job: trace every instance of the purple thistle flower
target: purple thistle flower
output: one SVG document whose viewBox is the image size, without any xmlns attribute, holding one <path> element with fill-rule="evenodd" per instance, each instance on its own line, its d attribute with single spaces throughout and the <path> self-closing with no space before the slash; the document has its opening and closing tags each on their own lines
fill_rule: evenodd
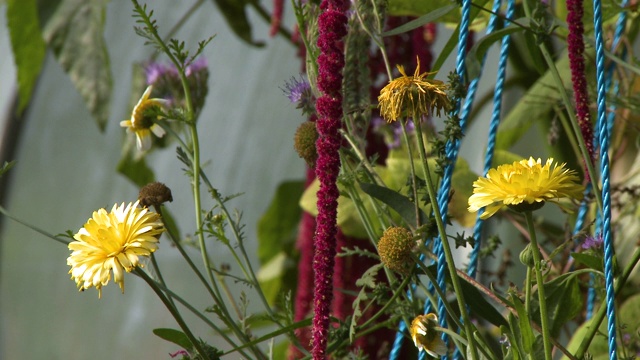
<svg viewBox="0 0 640 360">
<path fill-rule="evenodd" d="M 567 0 L 566 4 L 568 12 L 567 15 L 567 21 L 569 32 L 567 39 L 568 50 L 574 95 L 574 100 L 576 104 L 576 110 L 577 120 L 589 153 L 592 159 L 594 158 L 593 139 L 592 127 L 590 119 L 589 102 L 585 72 L 584 55 L 584 42 L 583 38 L 584 30 L 582 19 L 584 11 L 582 0 Z"/>
<path fill-rule="evenodd" d="M 603 243 L 603 239 L 602 234 L 598 234 L 594 236 L 587 236 L 584 241 L 581 245 L 582 250 L 594 250 L 602 248 Z"/>
<path fill-rule="evenodd" d="M 285 94 L 290 101 L 295 104 L 299 103 L 306 94 L 306 93 L 311 91 L 310 85 L 308 81 L 301 76 L 300 75 L 299 80 L 294 77 L 292 77 L 289 81 L 285 83 L 285 87 L 286 88 L 282 89 Z"/>
<path fill-rule="evenodd" d="M 312 352 L 314 360 L 326 359 L 330 309 L 333 296 L 333 276 L 336 252 L 337 219 L 337 201 L 339 194 L 336 182 L 340 167 L 340 161 L 338 151 L 340 147 L 339 129 L 343 113 L 341 88 L 344 59 L 342 39 L 347 34 L 347 19 L 345 12 L 349 3 L 344 0 L 322 0 L 320 7 L 322 11 L 318 19 L 318 27 L 319 35 L 317 43 L 320 51 L 318 58 L 318 88 L 324 94 L 315 102 L 318 116 L 317 127 L 319 135 L 316 146 L 318 154 L 316 165 L 316 175 L 321 185 L 317 194 L 317 206 L 318 210 L 313 267 L 315 272 L 314 287 L 314 316 L 312 330 L 313 345 Z"/>
</svg>

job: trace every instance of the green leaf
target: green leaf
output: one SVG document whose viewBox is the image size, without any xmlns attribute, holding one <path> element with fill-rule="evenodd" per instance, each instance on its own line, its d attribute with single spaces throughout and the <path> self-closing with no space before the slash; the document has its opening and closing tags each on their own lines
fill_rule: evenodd
<svg viewBox="0 0 640 360">
<path fill-rule="evenodd" d="M 397 212 L 403 219 L 406 223 L 413 227 L 416 227 L 416 220 L 415 205 L 405 196 L 388 188 L 369 183 L 359 183 L 361 189 L 367 194 L 381 201 Z M 423 224 L 427 222 L 427 217 L 422 210 L 420 213 L 420 223 Z"/>
<path fill-rule="evenodd" d="M 28 104 L 39 75 L 41 70 L 46 51 L 46 45 L 42 37 L 39 24 L 37 7 L 35 0 L 7 0 L 7 22 L 17 73 L 17 77 L 19 89 L 19 99 L 18 112 L 22 112 Z"/>
<path fill-rule="evenodd" d="M 178 330 L 167 328 L 157 328 L 153 329 L 153 333 L 157 336 L 165 340 L 173 343 L 190 352 L 194 349 L 193 345 L 187 336 L 182 332 Z"/>
<path fill-rule="evenodd" d="M 15 165 L 16 161 L 15 160 L 13 161 L 7 162 L 5 161 L 3 165 L 0 168 L 0 177 L 4 175 L 6 173 Z"/>
<path fill-rule="evenodd" d="M 466 63 L 468 79 L 471 80 L 477 78 L 480 74 L 482 67 L 482 63 L 486 53 L 491 46 L 497 41 L 501 41 L 505 36 L 509 36 L 510 34 L 524 30 L 521 26 L 512 24 L 507 27 L 493 32 L 483 37 L 474 44 L 467 54 L 466 59 Z M 522 18 L 515 21 L 524 26 L 528 26 L 529 22 L 529 18 Z"/>
<path fill-rule="evenodd" d="M 254 46 L 260 47 L 264 46 L 264 42 L 257 42 L 252 39 L 252 32 L 251 25 L 247 17 L 245 7 L 250 3 L 246 0 L 213 0 L 224 17 L 231 30 L 239 37 L 247 43 Z"/>
<path fill-rule="evenodd" d="M 477 316 L 484 319 L 490 323 L 498 327 L 507 325 L 508 324 L 504 317 L 487 301 L 478 289 L 461 277 L 459 277 L 463 295 L 465 302 L 473 313 Z"/>
<path fill-rule="evenodd" d="M 349 333 L 350 341 L 353 342 L 355 338 L 357 322 L 361 317 L 363 313 L 360 305 L 368 300 L 367 289 L 373 289 L 377 286 L 375 278 L 379 271 L 383 266 L 383 264 L 379 263 L 366 270 L 360 278 L 356 282 L 356 286 L 361 287 L 361 288 L 357 296 L 352 303 L 353 311 L 349 328 Z"/>
<path fill-rule="evenodd" d="M 103 35 L 106 0 L 63 0 L 55 11 L 44 30 L 44 38 L 53 51 L 57 60 L 70 77 L 76 88 L 83 98 L 87 107 L 97 122 L 100 129 L 104 131 L 108 118 L 112 82 L 106 45 Z"/>
<path fill-rule="evenodd" d="M 563 326 L 569 321 L 581 313 L 583 303 L 578 280 L 574 273 L 568 273 L 560 276 L 547 283 L 544 284 L 545 290 L 547 310 L 548 315 L 551 322 L 551 327 L 550 332 L 553 337 L 558 337 Z M 539 311 L 535 311 L 534 316 L 539 318 Z"/>
<path fill-rule="evenodd" d="M 155 181 L 155 175 L 152 169 L 148 167 L 144 157 L 136 157 L 133 153 L 134 149 L 130 146 L 124 153 L 117 166 L 117 171 L 135 184 L 140 188 L 150 183 Z"/>
<path fill-rule="evenodd" d="M 429 23 L 434 22 L 438 20 L 445 15 L 449 13 L 453 10 L 459 8 L 456 4 L 452 4 L 447 0 L 440 2 L 444 4 L 449 4 L 442 7 L 432 10 L 428 13 L 417 18 L 391 30 L 380 34 L 383 36 L 391 36 L 396 35 L 407 32 L 422 26 Z M 423 4 L 429 4 L 431 7 L 439 2 L 432 0 L 427 2 L 423 2 Z M 411 3 L 421 3 L 412 0 Z"/>
<path fill-rule="evenodd" d="M 304 182 L 300 181 L 288 181 L 280 184 L 277 189 L 272 200 L 267 209 L 258 222 L 257 228 L 258 246 L 257 254 L 260 262 L 264 264 L 281 252 L 283 246 L 288 245 L 292 245 L 295 241 L 295 237 L 301 214 L 301 210 L 298 204 L 298 202 L 304 190 Z"/>
<path fill-rule="evenodd" d="M 584 265 L 589 268 L 603 273 L 603 257 L 595 255 L 588 253 L 578 253 L 572 252 L 571 257 L 578 263 Z"/>
<path fill-rule="evenodd" d="M 513 331 L 516 337 L 520 336 L 520 340 L 523 351 L 527 354 L 532 354 L 533 348 L 533 344 L 535 341 L 535 337 L 529 319 L 528 315 L 521 300 L 517 296 L 511 295 L 511 300 L 518 315 L 518 324 L 512 323 L 511 326 Z"/>
<path fill-rule="evenodd" d="M 258 281 L 263 289 L 267 300 L 272 306 L 283 292 L 295 291 L 297 278 L 297 259 L 295 245 L 297 230 L 302 211 L 297 204 L 304 190 L 304 181 L 289 181 L 279 185 L 269 206 L 260 219 L 257 226 L 258 248 L 257 253 L 261 266 L 257 274 Z"/>
<path fill-rule="evenodd" d="M 551 73 L 548 70 L 544 75 L 537 80 L 533 86 L 531 86 L 505 118 L 499 125 L 496 144 L 496 149 L 509 150 L 529 129 L 534 123 L 542 121 L 547 121 L 551 116 L 561 97 Z M 568 56 L 563 52 L 555 64 L 561 76 L 563 83 L 570 83 L 570 75 Z M 588 53 L 584 56 L 590 56 Z"/>
</svg>

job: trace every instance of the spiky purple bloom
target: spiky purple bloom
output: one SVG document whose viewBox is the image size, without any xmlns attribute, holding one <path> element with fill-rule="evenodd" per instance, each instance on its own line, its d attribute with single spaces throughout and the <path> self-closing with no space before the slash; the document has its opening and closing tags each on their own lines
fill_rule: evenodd
<svg viewBox="0 0 640 360">
<path fill-rule="evenodd" d="M 584 242 L 580 245 L 583 250 L 590 250 L 601 249 L 603 244 L 603 239 L 602 234 L 598 234 L 594 236 L 589 236 L 585 238 Z"/>
<path fill-rule="evenodd" d="M 566 0 L 567 12 L 567 21 L 569 32 L 567 39 L 569 57 L 573 88 L 577 119 L 586 145 L 589 153 L 592 159 L 594 158 L 593 140 L 593 135 L 589 109 L 589 101 L 585 71 L 584 54 L 584 42 L 583 38 L 584 30 L 582 19 L 584 11 L 582 0 Z"/>
<path fill-rule="evenodd" d="M 293 77 L 288 81 L 286 82 L 282 90 L 291 102 L 297 105 L 297 108 L 302 109 L 304 114 L 311 115 L 315 113 L 315 98 L 311 90 L 311 87 L 307 79 L 301 76 L 298 78 Z"/>
<path fill-rule="evenodd" d="M 328 336 L 329 318 L 333 293 L 333 275 L 336 253 L 337 219 L 337 201 L 339 194 L 336 182 L 340 168 L 339 149 L 341 143 L 339 133 L 342 116 L 342 71 L 344 67 L 343 38 L 347 32 L 347 22 L 346 11 L 350 2 L 343 0 L 322 0 L 320 7 L 322 11 L 318 19 L 318 28 L 319 34 L 317 44 L 320 51 L 318 58 L 318 88 L 323 94 L 316 102 L 318 138 L 316 147 L 318 154 L 316 165 L 316 175 L 321 185 L 317 194 L 317 202 L 318 214 L 316 220 L 317 224 L 315 237 L 314 270 L 315 274 L 314 285 L 314 315 L 312 331 L 313 344 L 312 353 L 314 360 L 325 359 Z"/>
</svg>

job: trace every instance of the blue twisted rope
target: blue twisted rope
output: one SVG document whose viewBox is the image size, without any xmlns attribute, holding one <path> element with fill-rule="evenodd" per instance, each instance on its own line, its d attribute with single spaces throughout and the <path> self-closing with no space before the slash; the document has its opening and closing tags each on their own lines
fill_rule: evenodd
<svg viewBox="0 0 640 360">
<path fill-rule="evenodd" d="M 611 49 L 612 53 L 616 49 L 625 30 L 627 17 L 627 12 L 622 10 L 617 20 Z M 594 276 L 592 273 L 589 282 L 589 287 L 587 296 L 586 319 L 591 319 L 596 301 L 596 291 L 594 287 Z M 587 202 L 583 199 L 574 229 L 574 235 L 584 226 L 584 222 L 588 208 Z M 616 106 L 611 104 L 611 111 L 607 113 L 606 121 L 607 127 L 607 133 L 610 134 L 616 116 L 615 112 Z M 613 73 L 615 69 L 615 63 L 611 62 L 610 66 L 607 69 L 605 76 L 605 88 L 610 88 L 613 81 Z M 598 122 L 595 126 L 595 131 L 594 144 L 597 145 L 599 141 L 599 130 L 601 125 L 598 117 Z M 616 80 L 613 85 L 612 93 L 616 96 L 619 92 L 619 84 Z M 598 215 L 598 223 L 594 234 L 597 234 L 600 230 L 601 219 Z M 585 199 L 592 189 L 590 183 L 585 190 Z M 623 8 L 627 6 L 628 0 L 624 0 L 621 5 Z M 624 49 L 621 58 L 625 57 Z"/>
<path fill-rule="evenodd" d="M 593 0 L 594 12 L 594 22 L 596 57 L 597 101 L 597 110 L 599 127 L 600 157 L 600 164 L 602 187 L 602 229 L 604 248 L 604 259 L 606 302 L 608 323 L 607 328 L 608 332 L 609 360 L 617 360 L 616 326 L 615 309 L 615 296 L 613 266 L 613 259 L 614 249 L 611 231 L 610 182 L 610 172 L 608 155 L 609 141 L 609 131 L 606 121 L 605 57 L 602 24 L 601 0 Z"/>
<path fill-rule="evenodd" d="M 460 145 L 460 140 L 448 141 L 445 148 L 446 156 L 449 161 L 445 168 L 437 199 L 439 209 L 444 223 L 446 224 L 448 201 L 454 167 L 457 157 Z M 458 41 L 458 49 L 456 61 L 456 71 L 462 83 L 464 83 L 466 74 L 465 63 L 465 58 L 469 32 L 469 28 L 471 4 L 471 0 L 463 0 Z M 437 283 L 442 289 L 446 289 L 446 275 L 447 271 L 446 260 L 442 245 L 442 241 L 449 241 L 445 238 L 435 242 L 434 247 L 434 251 L 438 258 L 437 267 Z M 447 299 L 438 298 L 438 311 L 439 323 L 442 328 L 447 327 L 446 310 L 444 303 Z M 451 113 L 452 116 L 457 116 L 460 110 L 461 101 L 457 101 Z M 466 125 L 466 118 L 460 117 L 460 128 L 464 132 Z M 430 302 L 426 301 L 424 312 L 429 312 L 431 307 Z M 443 332 L 442 339 L 448 345 L 448 337 Z M 426 359 L 426 353 L 422 352 L 419 357 L 420 360 Z M 445 360 L 448 358 L 445 354 L 441 359 Z M 474 95 L 469 93 L 468 97 Z"/>
<path fill-rule="evenodd" d="M 489 128 L 488 139 L 483 172 L 485 176 L 491 168 L 496 143 L 496 139 L 501 116 L 502 95 L 506 73 L 508 54 L 510 43 L 510 36 L 505 36 L 502 40 L 498 65 L 497 76 L 493 101 L 494 106 Z M 481 245 L 481 237 L 484 221 L 480 218 L 484 211 L 483 207 L 477 214 L 473 235 L 475 243 L 469 258 L 470 260 L 467 271 L 469 276 L 475 278 L 477 271 L 478 258 Z M 515 7 L 515 0 L 508 0 L 507 7 L 506 18 L 509 19 L 513 18 Z M 493 13 L 497 13 L 500 9 L 494 5 Z M 509 21 L 505 20 L 504 27 L 509 26 Z"/>
</svg>

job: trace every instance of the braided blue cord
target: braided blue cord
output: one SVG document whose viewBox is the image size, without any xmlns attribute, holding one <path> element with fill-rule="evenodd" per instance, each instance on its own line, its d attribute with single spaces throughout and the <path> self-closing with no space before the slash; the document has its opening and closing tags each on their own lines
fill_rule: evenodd
<svg viewBox="0 0 640 360">
<path fill-rule="evenodd" d="M 497 76 L 493 101 L 494 106 L 489 128 L 488 139 L 483 174 L 486 175 L 491 168 L 496 142 L 497 132 L 501 115 L 502 95 L 505 78 L 509 47 L 510 45 L 510 36 L 505 36 L 502 41 L 498 65 Z M 468 268 L 468 273 L 472 278 L 476 276 L 479 252 L 481 245 L 481 235 L 484 221 L 480 218 L 484 211 L 482 208 L 477 214 L 473 235 L 475 244 L 470 255 L 470 260 Z M 507 7 L 506 18 L 509 19 L 513 18 L 515 7 L 515 0 L 508 0 Z M 497 7 L 494 5 L 494 13 L 499 12 L 499 3 Z M 504 27 L 509 26 L 509 22 L 505 21 Z"/>
<path fill-rule="evenodd" d="M 617 21 L 611 48 L 613 52 L 618 45 L 626 27 L 627 12 L 623 10 L 620 14 Z M 589 287 L 587 296 L 586 317 L 587 320 L 592 318 L 596 300 L 596 291 L 594 287 L 595 276 L 591 274 L 589 282 Z M 580 210 L 574 231 L 574 235 L 582 228 L 585 216 L 587 212 L 587 205 L 585 200 L 581 205 Z M 615 111 L 616 106 L 612 104 L 611 109 L 607 114 L 606 118 L 607 134 L 610 134 L 616 116 Z M 605 76 L 605 89 L 610 88 L 613 78 L 613 73 L 615 68 L 615 64 L 613 61 L 607 69 Z M 599 116 L 594 139 L 594 143 L 599 143 L 599 131 L 601 124 L 599 124 L 601 118 Z M 613 86 L 612 93 L 616 96 L 619 92 L 619 83 L 616 81 Z M 594 233 L 597 234 L 600 230 L 601 221 L 598 221 L 597 227 Z M 591 189 L 589 185 L 585 191 L 585 197 Z M 626 7 L 628 0 L 623 0 L 622 7 Z M 625 54 L 620 55 L 623 59 Z"/>
<path fill-rule="evenodd" d="M 439 208 L 443 221 L 446 225 L 447 216 L 448 200 L 454 166 L 460 146 L 460 140 L 446 143 L 446 156 L 449 162 L 445 168 L 437 199 Z M 460 29 L 458 41 L 458 49 L 456 61 L 456 71 L 462 83 L 464 83 L 465 75 L 465 59 L 469 30 L 471 4 L 471 0 L 463 0 L 460 24 Z M 442 245 L 442 241 L 449 241 L 445 238 L 435 242 L 434 249 L 438 259 L 437 266 L 437 280 L 438 284 L 442 289 L 446 289 L 446 275 L 447 269 L 445 256 Z M 438 298 L 438 311 L 439 323 L 441 327 L 447 327 L 446 315 L 446 309 L 444 305 L 445 299 Z M 460 108 L 460 101 L 458 101 L 451 113 L 452 116 L 457 116 Z M 460 127 L 464 133 L 466 123 L 466 119 L 460 118 Z M 426 359 L 426 352 L 421 352 L 419 359 L 422 360 Z M 448 337 L 443 332 L 442 339 L 448 344 Z M 428 300 L 425 305 L 425 310 L 430 307 Z M 444 355 L 441 359 L 446 360 L 448 356 Z"/>
<path fill-rule="evenodd" d="M 616 326 L 615 309 L 614 303 L 615 297 L 613 267 L 613 257 L 614 251 L 611 230 L 610 183 L 610 172 L 608 155 L 609 139 L 609 134 L 608 127 L 605 120 L 606 114 L 605 63 L 604 44 L 603 40 L 601 4 L 600 0 L 593 0 L 594 14 L 594 22 L 596 57 L 597 99 L 597 107 L 598 121 L 600 125 L 599 131 L 600 153 L 601 162 L 600 164 L 602 187 L 602 229 L 604 248 L 605 287 L 608 325 L 607 324 L 609 351 L 609 360 L 617 360 Z"/>
</svg>

